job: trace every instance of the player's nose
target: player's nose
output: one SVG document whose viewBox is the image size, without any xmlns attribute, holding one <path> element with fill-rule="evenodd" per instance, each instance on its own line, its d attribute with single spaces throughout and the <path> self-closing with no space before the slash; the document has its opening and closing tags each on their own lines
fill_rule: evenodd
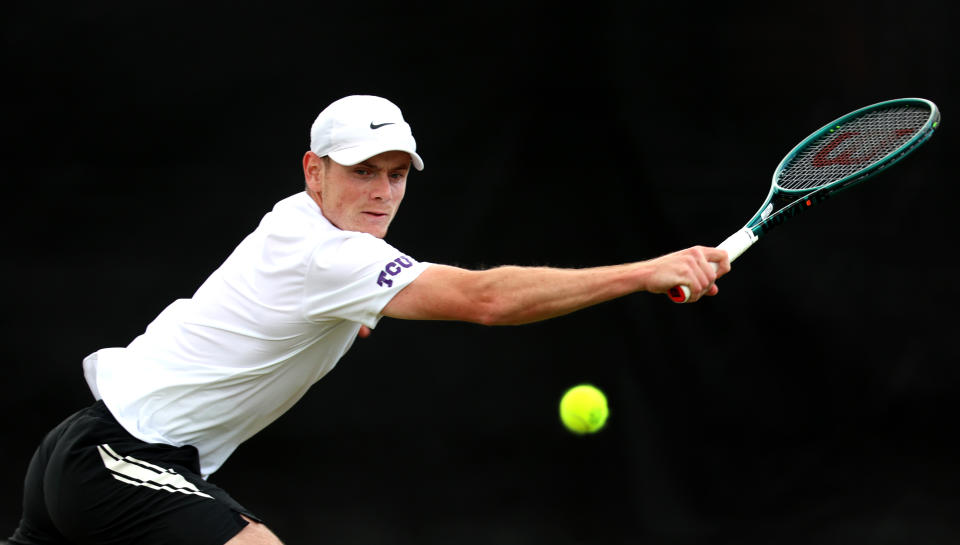
<svg viewBox="0 0 960 545">
<path fill-rule="evenodd" d="M 390 179 L 388 175 L 383 174 L 378 176 L 371 182 L 370 189 L 370 195 L 372 199 L 387 200 L 391 197 Z"/>
</svg>

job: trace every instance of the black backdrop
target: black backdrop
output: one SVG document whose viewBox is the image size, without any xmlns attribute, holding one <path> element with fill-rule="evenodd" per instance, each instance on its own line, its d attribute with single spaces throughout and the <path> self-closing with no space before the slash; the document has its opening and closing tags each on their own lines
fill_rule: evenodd
<svg viewBox="0 0 960 545">
<path fill-rule="evenodd" d="M 413 126 L 427 169 L 410 177 L 407 198 L 387 240 L 418 259 L 477 268 L 502 264 L 590 266 L 647 258 L 696 243 L 715 244 L 739 227 L 760 203 L 778 160 L 800 139 L 831 119 L 866 104 L 906 96 L 928 97 L 939 104 L 946 124 L 927 146 L 883 176 L 786 224 L 739 259 L 717 297 L 688 307 L 642 293 L 549 322 L 514 328 L 385 320 L 290 412 L 242 447 L 213 479 L 262 516 L 288 543 L 797 543 L 955 543 L 960 537 L 956 421 L 960 380 L 955 332 L 955 174 L 947 165 L 957 145 L 951 114 L 958 111 L 956 9 L 945 2 L 818 2 L 804 7 L 623 3 L 601 0 L 582 5 L 522 2 L 478 5 L 281 3 L 161 6 L 122 2 L 59 5 L 19 2 L 5 9 L 4 39 L 4 309 L 0 534 L 17 525 L 21 477 L 34 447 L 48 428 L 91 399 L 81 376 L 81 357 L 101 347 L 127 344 L 171 300 L 189 295 L 276 201 L 300 189 L 309 125 L 321 107 L 348 93 L 380 94 L 398 103 Z M 562 430 L 555 409 L 562 390 L 584 380 L 606 389 L 613 412 L 607 430 L 585 439 Z"/>
</svg>

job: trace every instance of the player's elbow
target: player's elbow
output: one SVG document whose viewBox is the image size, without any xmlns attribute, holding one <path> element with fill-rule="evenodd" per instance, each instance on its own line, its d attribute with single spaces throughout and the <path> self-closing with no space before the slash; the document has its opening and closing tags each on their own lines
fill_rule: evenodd
<svg viewBox="0 0 960 545">
<path fill-rule="evenodd" d="M 486 326 L 509 325 L 513 313 L 508 299 L 494 290 L 483 290 L 479 293 L 475 293 L 471 299 L 471 303 L 469 306 L 469 315 L 465 317 L 467 321 Z"/>
<path fill-rule="evenodd" d="M 470 273 L 467 278 L 471 281 L 460 284 L 460 315 L 457 319 L 486 326 L 515 325 L 523 312 L 518 298 L 508 290 L 504 289 L 502 285 L 502 272 L 504 267 L 487 271 Z"/>
<path fill-rule="evenodd" d="M 488 299 L 483 299 L 475 303 L 470 321 L 485 326 L 491 326 L 506 325 L 508 313 L 504 303 L 496 298 L 490 298 Z"/>
<path fill-rule="evenodd" d="M 476 313 L 474 321 L 479 324 L 489 326 L 521 325 L 530 321 L 526 316 L 528 309 L 524 309 L 517 300 L 501 293 L 491 294 L 479 301 L 475 307 Z"/>
</svg>

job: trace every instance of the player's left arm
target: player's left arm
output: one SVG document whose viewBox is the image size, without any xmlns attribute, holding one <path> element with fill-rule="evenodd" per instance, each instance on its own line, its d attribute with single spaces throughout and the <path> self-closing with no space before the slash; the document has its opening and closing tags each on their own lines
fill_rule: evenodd
<svg viewBox="0 0 960 545">
<path fill-rule="evenodd" d="M 383 315 L 401 319 L 462 321 L 490 325 L 514 325 L 535 322 L 559 316 L 639 291 L 662 293 L 681 282 L 690 282 L 693 302 L 705 295 L 714 295 L 718 292 L 714 281 L 729 270 L 729 262 L 725 251 L 704 247 L 694 247 L 651 260 L 619 265 L 581 269 L 506 266 L 477 271 L 442 265 L 431 265 L 416 279 L 397 294 L 382 310 Z"/>
</svg>

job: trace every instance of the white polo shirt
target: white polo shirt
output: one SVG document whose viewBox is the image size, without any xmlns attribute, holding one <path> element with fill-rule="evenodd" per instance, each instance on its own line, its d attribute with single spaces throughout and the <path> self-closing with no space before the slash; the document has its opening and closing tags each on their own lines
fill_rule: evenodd
<svg viewBox="0 0 960 545">
<path fill-rule="evenodd" d="M 174 301 L 128 347 L 102 349 L 84 359 L 84 374 L 96 399 L 102 399 L 123 427 L 140 440 L 198 448 L 203 476 L 214 473 L 237 447 L 285 412 L 306 393 L 310 386 L 330 371 L 352 345 L 362 324 L 374 328 L 389 300 L 430 265 L 418 262 L 370 234 L 339 230 L 323 216 L 317 204 L 304 192 L 280 201 L 191 298 Z"/>
</svg>

